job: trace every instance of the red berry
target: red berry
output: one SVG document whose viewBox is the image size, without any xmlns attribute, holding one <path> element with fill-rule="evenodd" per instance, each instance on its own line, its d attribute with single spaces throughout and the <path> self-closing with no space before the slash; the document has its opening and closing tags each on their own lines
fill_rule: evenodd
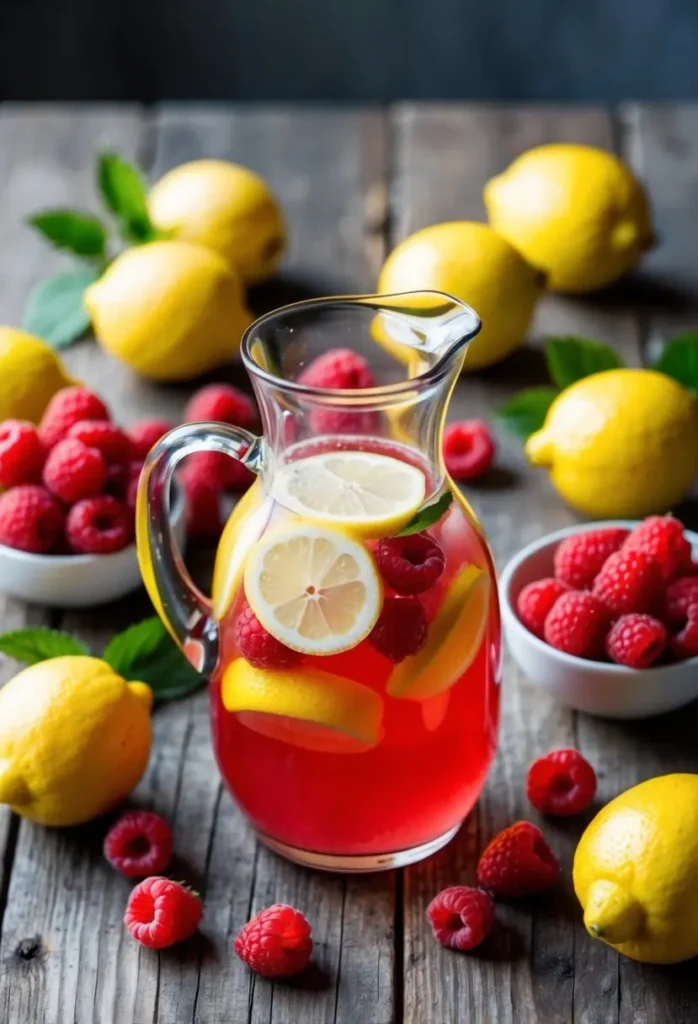
<svg viewBox="0 0 698 1024">
<path fill-rule="evenodd" d="M 634 529 L 624 544 L 624 550 L 638 550 L 654 558 L 658 565 L 662 578 L 666 583 L 692 564 L 692 547 L 684 533 L 683 524 L 671 515 L 648 517 Z"/>
<path fill-rule="evenodd" d="M 636 669 L 647 668 L 659 658 L 665 649 L 667 641 L 667 632 L 663 623 L 650 615 L 637 613 L 630 613 L 620 617 L 614 624 L 606 638 L 605 645 L 606 653 L 614 662 Z"/>
<path fill-rule="evenodd" d="M 5 489 L 22 484 L 37 483 L 41 480 L 41 473 L 46 456 L 46 451 L 39 437 L 36 427 L 30 422 L 13 419 L 7 419 L 0 423 L 0 487 Z"/>
<path fill-rule="evenodd" d="M 127 434 L 131 441 L 133 458 L 144 460 L 151 449 L 174 425 L 169 421 L 162 419 L 140 419 L 127 428 Z"/>
<path fill-rule="evenodd" d="M 518 615 L 522 623 L 532 633 L 542 639 L 544 635 L 544 626 L 546 617 L 559 597 L 570 589 L 566 583 L 558 579 L 550 578 L 545 578 L 533 582 L 524 587 L 518 596 L 516 604 Z"/>
<path fill-rule="evenodd" d="M 668 586 L 664 595 L 663 612 L 663 620 L 670 625 L 681 625 L 687 621 L 689 607 L 694 604 L 698 604 L 698 576 L 685 576 L 672 581 Z"/>
<path fill-rule="evenodd" d="M 28 484 L 15 487 L 0 495 L 0 543 L 16 549 L 39 554 L 45 554 L 54 550 L 62 536 L 65 520 L 65 514 L 59 502 L 46 490 L 41 486 Z"/>
<path fill-rule="evenodd" d="M 428 590 L 442 575 L 445 565 L 445 555 L 437 543 L 424 533 L 419 533 L 408 536 L 390 538 L 380 542 L 374 553 L 381 574 L 386 583 L 400 595 L 415 595 Z"/>
<path fill-rule="evenodd" d="M 185 407 L 184 422 L 217 421 L 248 429 L 254 426 L 257 420 L 257 410 L 254 400 L 234 386 L 227 384 L 211 384 L 200 389 L 194 394 Z"/>
<path fill-rule="evenodd" d="M 630 530 L 619 528 L 605 528 L 579 533 L 566 538 L 558 545 L 554 558 L 554 575 L 574 589 L 582 590 L 591 588 L 595 578 L 610 555 L 619 550 L 629 534 Z"/>
<path fill-rule="evenodd" d="M 121 550 L 131 543 L 133 536 L 133 517 L 124 503 L 110 495 L 99 495 L 78 501 L 68 512 L 65 532 L 68 543 L 74 552 L 89 554 L 110 554 Z"/>
<path fill-rule="evenodd" d="M 311 387 L 336 390 L 368 389 L 375 387 L 375 380 L 367 362 L 361 355 L 350 349 L 337 348 L 331 349 L 314 359 L 299 375 L 298 382 Z"/>
<path fill-rule="evenodd" d="M 103 489 L 107 479 L 107 466 L 102 454 L 98 449 L 86 447 L 83 443 L 75 439 L 66 438 L 55 445 L 48 455 L 43 470 L 43 481 L 48 490 L 67 504 L 71 504 L 87 497 L 99 494 Z"/>
<path fill-rule="evenodd" d="M 671 650 L 675 657 L 679 659 L 685 659 L 698 656 L 698 605 L 692 605 L 689 609 L 688 618 L 685 626 L 678 634 L 671 638 L 670 643 Z"/>
<path fill-rule="evenodd" d="M 373 434 L 378 431 L 380 423 L 378 413 L 371 411 L 354 411 L 327 407 L 314 409 L 311 413 L 310 420 L 313 433 L 317 435 L 360 435 Z"/>
<path fill-rule="evenodd" d="M 278 978 L 296 975 L 305 969 L 311 958 L 313 946 L 311 935 L 311 926 L 303 914 L 286 904 L 274 904 L 260 912 L 242 928 L 235 940 L 234 949 L 239 958 L 252 970 L 266 978 Z"/>
<path fill-rule="evenodd" d="M 186 471 L 203 479 L 221 489 L 230 489 L 244 491 L 254 482 L 255 476 L 251 471 L 238 460 L 220 452 L 206 451 L 197 453 L 187 458 L 185 465 Z"/>
<path fill-rule="evenodd" d="M 103 420 L 84 420 L 72 425 L 68 432 L 68 437 L 77 439 L 85 445 L 99 450 L 108 464 L 123 463 L 129 461 L 133 453 L 131 440 L 123 431 L 110 422 Z"/>
<path fill-rule="evenodd" d="M 111 420 L 108 408 L 97 395 L 85 388 L 77 385 L 62 389 L 55 394 L 47 406 L 39 425 L 39 435 L 46 448 L 51 448 L 59 441 L 66 437 L 71 427 L 80 420 Z"/>
<path fill-rule="evenodd" d="M 549 645 L 568 654 L 583 658 L 594 659 L 600 657 L 603 652 L 603 643 L 610 624 L 610 617 L 607 607 L 596 597 L 587 591 L 568 591 L 559 597 L 546 618 L 544 625 L 544 639 Z"/>
<path fill-rule="evenodd" d="M 592 591 L 607 607 L 614 617 L 633 612 L 650 613 L 656 609 L 661 600 L 662 582 L 660 570 L 654 558 L 642 550 L 628 550 L 624 547 L 619 551 L 609 556 L 593 583 Z"/>
<path fill-rule="evenodd" d="M 527 778 L 527 796 L 532 805 L 542 814 L 561 817 L 575 815 L 584 811 L 592 802 L 596 793 L 597 781 L 594 769 L 578 750 L 571 748 L 567 748 L 554 751 L 534 761 L 529 768 Z"/>
<path fill-rule="evenodd" d="M 545 891 L 553 885 L 560 875 L 560 866 L 539 828 L 528 821 L 519 821 L 505 829 L 493 838 L 482 853 L 477 866 L 477 883 L 497 896 L 515 898 L 536 894 Z"/>
<path fill-rule="evenodd" d="M 445 948 L 463 951 L 474 949 L 482 943 L 494 925 L 494 904 L 489 894 L 481 889 L 465 886 L 453 886 L 444 889 L 436 895 L 428 905 L 426 914 L 433 931 L 434 938 Z"/>
<path fill-rule="evenodd" d="M 131 462 L 127 471 L 127 480 L 124 500 L 128 508 L 131 512 L 135 512 L 137 501 L 140 478 L 143 467 L 143 462 Z"/>
<path fill-rule="evenodd" d="M 416 597 L 395 597 L 389 596 L 384 599 L 383 607 L 376 623 L 368 638 L 372 646 L 379 652 L 397 664 L 409 656 L 415 655 L 423 646 L 427 637 L 427 623 L 423 606 Z"/>
<path fill-rule="evenodd" d="M 494 441 L 486 424 L 482 419 L 456 421 L 445 428 L 443 439 L 443 452 L 446 468 L 450 476 L 457 480 L 467 480 L 479 478 L 488 470 L 493 460 L 495 452 Z"/>
<path fill-rule="evenodd" d="M 179 477 L 185 494 L 187 534 L 192 538 L 218 538 L 222 532 L 223 526 L 221 515 L 221 490 L 220 485 L 185 467 Z"/>
<path fill-rule="evenodd" d="M 198 895 L 182 884 L 163 877 L 152 876 L 139 883 L 130 894 L 124 918 L 124 925 L 134 939 L 149 948 L 162 949 L 186 940 L 194 934 L 203 916 L 202 904 Z"/>
<path fill-rule="evenodd" d="M 234 627 L 234 641 L 242 657 L 255 667 L 266 669 L 274 669 L 291 668 L 298 664 L 302 657 L 300 653 L 287 647 L 268 632 L 259 621 L 249 605 L 246 601 L 236 620 Z"/>
<path fill-rule="evenodd" d="M 163 872 L 168 866 L 171 859 L 173 843 L 172 829 L 166 820 L 152 812 L 135 810 L 125 813 L 112 826 L 105 837 L 103 849 L 105 858 L 117 870 L 129 878 L 142 878 Z"/>
</svg>

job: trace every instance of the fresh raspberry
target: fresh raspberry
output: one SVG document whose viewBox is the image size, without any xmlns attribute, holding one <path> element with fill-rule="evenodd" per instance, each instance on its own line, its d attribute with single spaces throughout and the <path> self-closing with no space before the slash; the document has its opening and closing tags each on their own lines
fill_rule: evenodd
<svg viewBox="0 0 698 1024">
<path fill-rule="evenodd" d="M 246 491 L 254 481 L 255 475 L 238 460 L 220 452 L 205 451 L 194 454 L 188 457 L 185 463 L 186 471 L 200 477 L 222 489 L 230 489 L 238 491 Z"/>
<path fill-rule="evenodd" d="M 682 567 L 679 573 L 679 578 L 698 576 L 698 560 L 694 558 L 691 562 L 683 566 Z"/>
<path fill-rule="evenodd" d="M 203 916 L 202 904 L 198 895 L 181 883 L 159 876 L 151 876 L 139 883 L 130 894 L 124 918 L 124 925 L 135 940 L 152 949 L 163 949 L 186 940 L 194 934 Z"/>
<path fill-rule="evenodd" d="M 689 609 L 688 619 L 683 629 L 670 640 L 671 651 L 677 659 L 685 659 L 698 656 L 698 605 L 692 605 Z"/>
<path fill-rule="evenodd" d="M 544 625 L 544 639 L 551 646 L 568 654 L 583 658 L 596 659 L 603 654 L 603 643 L 610 624 L 610 615 L 605 605 L 594 595 L 585 591 L 568 591 L 559 597 L 546 617 Z"/>
<path fill-rule="evenodd" d="M 0 487 L 5 489 L 23 484 L 38 483 L 41 479 L 41 473 L 46 456 L 46 451 L 39 437 L 36 427 L 30 422 L 13 419 L 7 419 L 0 423 Z"/>
<path fill-rule="evenodd" d="M 130 462 L 127 472 L 128 474 L 124 501 L 127 507 L 131 512 L 135 512 L 137 501 L 140 478 L 143 467 L 143 462 Z"/>
<path fill-rule="evenodd" d="M 268 632 L 262 625 L 246 601 L 235 622 L 234 631 L 234 641 L 242 657 L 255 667 L 266 669 L 293 668 L 301 659 L 301 654 L 283 644 Z"/>
<path fill-rule="evenodd" d="M 218 484 L 185 467 L 179 477 L 186 498 L 186 517 L 187 535 L 191 538 L 219 538 L 223 528 L 221 513 L 221 489 Z"/>
<path fill-rule="evenodd" d="M 45 448 L 51 448 L 66 436 L 73 425 L 82 420 L 111 420 L 110 414 L 106 404 L 95 394 L 82 386 L 70 386 L 57 392 L 50 401 L 39 424 L 39 435 Z"/>
<path fill-rule="evenodd" d="M 131 441 L 133 458 L 144 460 L 153 446 L 168 432 L 173 428 L 174 424 L 167 420 L 161 419 L 140 419 L 127 428 L 127 434 Z"/>
<path fill-rule="evenodd" d="M 378 432 L 380 421 L 378 414 L 372 411 L 353 411 L 345 409 L 325 408 L 319 408 L 312 411 L 310 418 L 311 425 L 314 435 L 359 435 L 374 434 Z"/>
<path fill-rule="evenodd" d="M 677 579 L 669 584 L 664 595 L 662 614 L 664 621 L 670 625 L 680 625 L 686 622 L 690 605 L 698 605 L 698 577 L 689 575 Z"/>
<path fill-rule="evenodd" d="M 559 597 L 571 588 L 562 580 L 551 578 L 544 578 L 533 582 L 524 587 L 517 598 L 516 605 L 519 618 L 525 627 L 535 635 L 542 639 L 544 635 L 544 626 L 546 617 Z"/>
<path fill-rule="evenodd" d="M 286 904 L 274 904 L 260 912 L 242 928 L 235 940 L 234 949 L 239 958 L 252 970 L 266 978 L 278 978 L 296 975 L 305 969 L 311 958 L 313 946 L 311 935 L 311 926 L 303 914 Z"/>
<path fill-rule="evenodd" d="M 374 553 L 381 574 L 386 583 L 400 595 L 415 595 L 428 590 L 442 575 L 445 565 L 445 556 L 443 550 L 425 533 L 417 533 L 409 536 L 389 538 L 380 542 Z"/>
<path fill-rule="evenodd" d="M 597 781 L 594 769 L 578 750 L 571 748 L 566 748 L 553 751 L 535 760 L 529 768 L 527 778 L 527 796 L 532 805 L 542 814 L 561 817 L 576 815 L 584 811 L 592 802 L 596 793 Z"/>
<path fill-rule="evenodd" d="M 389 596 L 384 599 L 383 607 L 376 623 L 368 638 L 373 647 L 396 664 L 402 662 L 406 657 L 414 655 L 423 647 L 427 637 L 427 624 L 424 609 L 419 600 L 413 597 L 395 597 Z"/>
<path fill-rule="evenodd" d="M 107 479 L 107 465 L 101 452 L 94 448 L 89 448 L 77 439 L 66 438 L 55 445 L 48 455 L 43 471 L 43 483 L 53 494 L 69 505 L 87 497 L 99 494 L 103 489 Z"/>
<path fill-rule="evenodd" d="M 257 409 L 253 399 L 232 385 L 226 384 L 211 384 L 200 389 L 194 394 L 185 407 L 184 422 L 217 421 L 249 429 L 255 425 L 257 420 Z"/>
<path fill-rule="evenodd" d="M 76 423 L 69 429 L 67 437 L 79 440 L 88 447 L 99 449 L 108 464 L 120 464 L 128 462 L 133 454 L 132 440 L 119 428 L 106 420 L 84 420 Z"/>
<path fill-rule="evenodd" d="M 493 902 L 489 894 L 481 889 L 462 885 L 445 888 L 434 897 L 427 907 L 426 914 L 436 940 L 444 947 L 452 950 L 467 951 L 475 948 L 481 944 L 493 927 L 495 914 Z"/>
<path fill-rule="evenodd" d="M 138 483 L 143 464 L 141 460 L 132 460 L 126 463 L 114 463 L 107 466 L 107 480 L 105 486 L 105 491 L 125 502 L 130 509 L 134 509 Z"/>
<path fill-rule="evenodd" d="M 630 533 L 628 529 L 616 528 L 605 528 L 580 533 L 566 538 L 557 547 L 554 558 L 554 573 L 557 578 L 568 584 L 571 588 L 581 590 L 590 589 L 596 576 L 610 555 L 618 551 Z"/>
<path fill-rule="evenodd" d="M 659 566 L 653 557 L 641 550 L 627 550 L 625 547 L 608 558 L 593 583 L 592 591 L 607 607 L 614 617 L 633 612 L 644 613 L 652 613 L 661 602 L 662 581 Z"/>
<path fill-rule="evenodd" d="M 45 554 L 54 550 L 62 536 L 65 522 L 65 514 L 59 502 L 44 487 L 29 484 L 15 487 L 0 495 L 0 543 L 16 549 L 39 554 Z"/>
<path fill-rule="evenodd" d="M 657 619 L 647 614 L 631 613 L 622 616 L 615 622 L 606 638 L 605 645 L 606 653 L 616 663 L 636 669 L 647 668 L 659 658 L 665 649 L 667 641 L 667 632 L 664 624 Z"/>
<path fill-rule="evenodd" d="M 635 528 L 625 542 L 624 547 L 625 551 L 638 550 L 654 558 L 658 564 L 662 578 L 665 583 L 678 575 L 692 563 L 692 547 L 684 533 L 683 524 L 671 515 L 664 516 L 651 516 L 647 518 Z"/>
<path fill-rule="evenodd" d="M 133 540 L 133 517 L 123 502 L 110 495 L 100 495 L 79 501 L 70 509 L 66 522 L 65 534 L 70 547 L 75 553 L 96 554 L 107 554 L 119 551 L 126 547 Z"/>
<path fill-rule="evenodd" d="M 467 480 L 479 478 L 488 470 L 493 460 L 495 452 L 494 442 L 486 423 L 482 420 L 474 419 L 455 422 L 446 427 L 443 438 L 443 454 L 447 471 L 451 477 L 457 480 Z"/>
<path fill-rule="evenodd" d="M 560 865 L 539 828 L 528 821 L 518 821 L 495 836 L 482 853 L 477 866 L 477 883 L 497 896 L 515 898 L 541 893 L 551 887 L 560 875 Z"/>
<path fill-rule="evenodd" d="M 346 390 L 367 389 L 375 387 L 375 381 L 367 361 L 352 349 L 336 348 L 327 351 L 313 360 L 298 377 L 298 382 L 311 387 L 336 390 Z"/>
<path fill-rule="evenodd" d="M 124 814 L 110 828 L 105 838 L 103 848 L 105 858 L 117 870 L 129 878 L 143 878 L 163 872 L 171 861 L 173 842 L 172 829 L 166 820 L 152 812 L 135 810 Z"/>
</svg>

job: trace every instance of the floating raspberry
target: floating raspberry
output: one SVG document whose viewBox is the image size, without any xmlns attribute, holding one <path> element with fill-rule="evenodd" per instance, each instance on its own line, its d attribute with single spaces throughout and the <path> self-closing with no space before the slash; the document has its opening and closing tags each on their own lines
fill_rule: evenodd
<svg viewBox="0 0 698 1024">
<path fill-rule="evenodd" d="M 524 587 L 518 596 L 516 604 L 518 615 L 522 623 L 535 635 L 542 639 L 544 635 L 544 626 L 546 617 L 559 597 L 570 589 L 568 585 L 561 580 L 552 578 L 545 578 L 533 582 Z"/>
<path fill-rule="evenodd" d="M 698 656 L 698 606 L 692 605 L 689 609 L 688 619 L 685 626 L 678 634 L 671 638 L 670 643 L 671 650 L 675 657 L 682 660 Z"/>
<path fill-rule="evenodd" d="M 668 586 L 664 595 L 663 608 L 663 619 L 667 624 L 678 626 L 686 622 L 690 606 L 698 603 L 698 576 L 685 576 L 672 581 Z"/>
<path fill-rule="evenodd" d="M 234 949 L 239 958 L 252 970 L 266 978 L 278 978 L 296 975 L 305 969 L 311 958 L 313 946 L 311 935 L 311 926 L 303 914 L 286 904 L 274 904 L 260 912 L 241 929 L 234 943 Z"/>
<path fill-rule="evenodd" d="M 622 616 L 615 622 L 606 638 L 605 647 L 608 656 L 616 663 L 636 669 L 648 668 L 663 654 L 667 641 L 667 632 L 664 624 L 657 619 L 647 614 L 630 613 Z"/>
<path fill-rule="evenodd" d="M 423 647 L 427 637 L 427 624 L 424 609 L 419 600 L 413 597 L 393 597 L 389 596 L 384 599 L 383 607 L 376 623 L 368 638 L 374 648 L 395 663 L 399 663 L 409 656 L 415 655 Z"/>
<path fill-rule="evenodd" d="M 544 626 L 544 639 L 548 644 L 565 653 L 583 658 L 594 659 L 600 657 L 603 652 L 603 643 L 610 624 L 610 617 L 607 607 L 594 595 L 585 591 L 568 591 L 559 597 L 546 618 Z"/>
<path fill-rule="evenodd" d="M 492 839 L 480 857 L 477 867 L 477 883 L 495 895 L 507 898 L 518 898 L 543 892 L 552 886 L 560 876 L 560 866 L 539 828 L 528 821 L 519 821 L 505 829 Z"/>
<path fill-rule="evenodd" d="M 132 454 L 135 459 L 144 460 L 153 446 L 168 432 L 173 428 L 174 424 L 167 420 L 161 419 L 140 419 L 126 429 L 132 444 Z"/>
<path fill-rule="evenodd" d="M 644 613 L 651 613 L 661 604 L 662 590 L 662 579 L 659 567 L 654 558 L 642 550 L 636 549 L 629 549 L 624 548 L 609 557 L 594 581 L 592 591 L 607 607 L 614 617 L 633 612 Z"/>
<path fill-rule="evenodd" d="M 234 386 L 227 384 L 211 384 L 202 388 L 195 393 L 186 405 L 184 412 L 184 422 L 217 421 L 249 429 L 255 425 L 257 420 L 257 410 L 254 400 Z"/>
<path fill-rule="evenodd" d="M 289 648 L 274 637 L 263 627 L 249 605 L 246 601 L 236 619 L 233 633 L 236 646 L 243 658 L 255 667 L 266 669 L 274 669 L 291 668 L 298 664 L 301 659 L 301 654 Z"/>
<path fill-rule="evenodd" d="M 482 419 L 456 421 L 445 428 L 443 439 L 443 452 L 446 468 L 450 476 L 457 480 L 469 480 L 479 478 L 489 469 L 495 455 L 495 445 L 486 423 Z"/>
<path fill-rule="evenodd" d="M 104 458 L 99 450 L 87 447 L 78 440 L 66 438 L 55 445 L 48 455 L 43 471 L 43 482 L 47 489 L 68 505 L 87 497 L 99 494 L 104 488 L 107 478 L 107 467 Z"/>
<path fill-rule="evenodd" d="M 331 349 L 314 359 L 303 371 L 298 378 L 299 383 L 316 388 L 339 390 L 369 389 L 375 386 L 375 380 L 367 362 L 361 355 L 350 349 L 336 348 Z"/>
<path fill-rule="evenodd" d="M 663 581 L 668 582 L 692 564 L 692 547 L 685 535 L 683 524 L 671 515 L 648 517 L 634 529 L 623 545 L 625 551 L 641 551 L 655 560 L 658 565 Z"/>
<path fill-rule="evenodd" d="M 425 533 L 417 533 L 409 536 L 389 538 L 380 542 L 374 553 L 381 574 L 386 583 L 400 595 L 415 595 L 428 590 L 442 575 L 445 565 L 445 556 L 440 546 Z"/>
<path fill-rule="evenodd" d="M 66 436 L 73 425 L 82 420 L 110 420 L 110 414 L 106 404 L 95 394 L 82 386 L 70 386 L 57 392 L 50 401 L 44 413 L 39 426 L 39 435 L 46 449 L 51 448 Z"/>
<path fill-rule="evenodd" d="M 192 538 L 218 538 L 222 532 L 223 526 L 221 515 L 221 486 L 205 478 L 198 473 L 185 468 L 179 476 L 186 497 L 186 513 L 187 535 Z"/>
<path fill-rule="evenodd" d="M 46 554 L 55 550 L 62 536 L 65 520 L 65 514 L 59 502 L 43 486 L 27 484 L 15 487 L 0 495 L 0 543 L 16 549 L 39 554 Z"/>
<path fill-rule="evenodd" d="M 605 528 L 579 533 L 566 538 L 558 545 L 554 558 L 554 573 L 557 578 L 565 582 L 573 589 L 582 590 L 591 588 L 595 578 L 610 555 L 619 550 L 630 533 L 628 529 L 616 528 Z"/>
<path fill-rule="evenodd" d="M 317 435 L 361 435 L 374 434 L 379 430 L 380 420 L 378 414 L 372 411 L 353 411 L 352 410 L 329 408 L 315 408 L 311 413 L 310 419 L 313 433 Z"/>
<path fill-rule="evenodd" d="M 561 817 L 579 814 L 589 807 L 595 796 L 597 784 L 596 775 L 593 768 L 580 752 L 572 748 L 566 748 L 553 751 L 534 761 L 529 768 L 527 778 L 527 796 L 532 805 L 542 814 Z"/>
<path fill-rule="evenodd" d="M 133 518 L 125 504 L 111 495 L 99 495 L 78 501 L 70 510 L 66 522 L 65 532 L 68 543 L 74 552 L 88 554 L 109 554 L 124 549 L 133 540 Z"/>
<path fill-rule="evenodd" d="M 145 879 L 134 888 L 129 898 L 124 919 L 125 926 L 135 940 L 152 949 L 163 949 L 188 939 L 197 929 L 203 914 L 202 904 L 199 896 L 183 885 L 163 877 L 153 876 Z"/>
<path fill-rule="evenodd" d="M 467 951 L 475 948 L 481 944 L 493 927 L 495 914 L 493 902 L 489 894 L 481 889 L 465 886 L 451 886 L 439 892 L 429 904 L 426 913 L 435 939 L 444 947 L 452 950 Z"/>
<path fill-rule="evenodd" d="M 84 420 L 76 423 L 69 429 L 67 437 L 79 440 L 88 447 L 99 449 L 108 464 L 120 464 L 128 462 L 133 454 L 133 447 L 130 438 L 121 430 L 113 424 L 105 420 Z"/>
<path fill-rule="evenodd" d="M 171 859 L 173 843 L 172 829 L 166 820 L 152 812 L 135 810 L 125 813 L 110 828 L 104 841 L 104 856 L 113 867 L 128 878 L 143 878 L 163 872 L 168 866 Z"/>
</svg>

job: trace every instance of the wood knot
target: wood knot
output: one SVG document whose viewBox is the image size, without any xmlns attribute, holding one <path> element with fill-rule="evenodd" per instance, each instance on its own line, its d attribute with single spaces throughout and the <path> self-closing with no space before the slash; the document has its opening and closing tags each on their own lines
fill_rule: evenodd
<svg viewBox="0 0 698 1024">
<path fill-rule="evenodd" d="M 570 958 L 559 956 L 539 958 L 535 964 L 536 973 L 547 976 L 551 976 L 566 980 L 574 977 L 574 965 Z"/>
<path fill-rule="evenodd" d="M 43 962 L 47 953 L 40 935 L 36 935 L 32 937 L 22 939 L 18 942 L 9 959 L 9 965 L 19 966 Z"/>
</svg>

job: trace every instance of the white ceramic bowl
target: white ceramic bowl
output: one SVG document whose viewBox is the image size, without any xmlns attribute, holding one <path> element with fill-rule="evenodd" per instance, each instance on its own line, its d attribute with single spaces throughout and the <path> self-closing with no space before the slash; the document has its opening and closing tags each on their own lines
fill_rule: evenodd
<svg viewBox="0 0 698 1024">
<path fill-rule="evenodd" d="M 678 708 L 698 698 L 698 657 L 674 664 L 639 670 L 617 665 L 584 660 L 561 652 L 549 646 L 530 632 L 520 621 L 516 612 L 516 601 L 521 590 L 530 582 L 553 574 L 553 555 L 558 542 L 572 534 L 605 527 L 634 527 L 637 523 L 630 521 L 605 521 L 573 526 L 545 536 L 522 549 L 507 565 L 500 578 L 500 594 L 505 635 L 512 655 L 527 677 L 565 705 L 601 717 L 630 719 L 647 717 Z M 698 535 L 686 530 L 686 535 L 693 545 L 694 555 L 698 553 Z"/>
</svg>

